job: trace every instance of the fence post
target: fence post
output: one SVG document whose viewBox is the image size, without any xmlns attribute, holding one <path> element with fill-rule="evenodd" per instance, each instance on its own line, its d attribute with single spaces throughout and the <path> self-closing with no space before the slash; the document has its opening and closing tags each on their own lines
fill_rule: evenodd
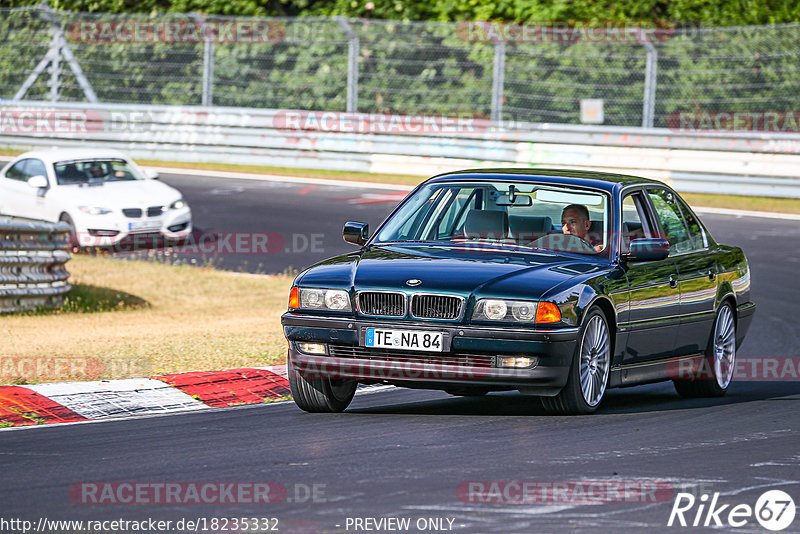
<svg viewBox="0 0 800 534">
<path fill-rule="evenodd" d="M 502 118 L 504 84 L 505 58 L 506 45 L 505 41 L 497 41 L 494 45 L 493 80 L 492 79 L 491 113 L 490 117 L 492 124 L 496 126 L 500 125 Z"/>
<path fill-rule="evenodd" d="M 344 17 L 338 16 L 336 19 L 338 24 L 348 39 L 348 58 L 347 81 L 346 112 L 357 112 L 358 108 L 358 59 L 360 44 L 359 39 L 349 23 Z"/>
<path fill-rule="evenodd" d="M 201 105 L 204 107 L 212 106 L 213 100 L 214 55 L 214 37 L 213 32 L 203 31 L 204 39 L 202 83 Z M 206 23 L 202 14 L 197 12 L 191 12 L 190 16 L 196 24 L 201 26 Z"/>
<path fill-rule="evenodd" d="M 51 63 L 49 69 L 50 74 L 48 99 L 52 102 L 57 102 L 60 98 L 62 69 L 61 66 L 61 29 L 59 25 L 51 24 L 51 30 L 52 38 L 50 46 Z"/>
<path fill-rule="evenodd" d="M 640 32 L 640 37 L 639 41 L 644 47 L 646 51 L 645 81 L 643 99 L 642 128 L 653 128 L 656 96 L 657 75 L 658 52 L 653 44 L 644 37 L 645 32 Z"/>
<path fill-rule="evenodd" d="M 204 62 L 203 77 L 202 100 L 202 106 L 208 107 L 212 105 L 213 99 L 214 56 L 214 42 L 207 36 L 204 45 Z"/>
</svg>

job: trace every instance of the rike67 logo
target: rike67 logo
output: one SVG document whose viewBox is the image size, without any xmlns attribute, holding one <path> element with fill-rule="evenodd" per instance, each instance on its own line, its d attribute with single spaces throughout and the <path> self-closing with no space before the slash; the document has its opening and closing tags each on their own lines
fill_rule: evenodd
<svg viewBox="0 0 800 534">
<path fill-rule="evenodd" d="M 691 493 L 678 493 L 673 504 L 667 526 L 718 527 L 730 527 L 739 528 L 747 526 L 754 519 L 764 528 L 771 531 L 781 531 L 791 525 L 795 517 L 795 504 L 791 496 L 780 490 L 768 490 L 759 497 L 753 506 L 743 503 L 734 505 L 718 503 L 720 495 L 717 491 L 711 496 L 704 494 L 697 498 Z"/>
</svg>

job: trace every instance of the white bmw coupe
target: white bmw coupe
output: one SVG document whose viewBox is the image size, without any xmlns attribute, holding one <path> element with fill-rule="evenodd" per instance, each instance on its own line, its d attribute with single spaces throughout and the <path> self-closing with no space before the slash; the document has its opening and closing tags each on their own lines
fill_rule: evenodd
<svg viewBox="0 0 800 534">
<path fill-rule="evenodd" d="M 83 149 L 58 149 L 29 152 L 18 156 L 0 171 L 0 214 L 54 222 L 63 221 L 72 226 L 70 241 L 73 246 L 107 246 L 116 244 L 129 236 L 137 236 L 142 234 L 159 235 L 170 240 L 179 240 L 192 232 L 191 210 L 179 191 L 157 180 L 158 174 L 151 170 L 142 170 L 128 157 L 117 151 L 103 148 Z"/>
</svg>

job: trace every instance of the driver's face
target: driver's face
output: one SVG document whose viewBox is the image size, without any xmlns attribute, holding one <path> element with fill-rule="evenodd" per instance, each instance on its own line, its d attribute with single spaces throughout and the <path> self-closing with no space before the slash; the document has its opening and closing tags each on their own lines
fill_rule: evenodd
<svg viewBox="0 0 800 534">
<path fill-rule="evenodd" d="M 575 235 L 583 239 L 585 239 L 591 224 L 589 220 L 584 218 L 579 210 L 572 209 L 563 211 L 561 222 L 563 234 Z"/>
</svg>

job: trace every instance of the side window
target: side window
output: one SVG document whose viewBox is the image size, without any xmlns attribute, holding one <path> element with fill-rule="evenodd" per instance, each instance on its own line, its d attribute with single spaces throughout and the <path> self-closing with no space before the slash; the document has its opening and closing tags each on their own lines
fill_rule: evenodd
<svg viewBox="0 0 800 534">
<path fill-rule="evenodd" d="M 25 168 L 25 170 L 29 177 L 40 175 L 47 178 L 47 172 L 45 164 L 41 160 L 37 159 L 28 159 Z"/>
<path fill-rule="evenodd" d="M 624 198 L 622 204 L 622 252 L 628 252 L 631 240 L 647 237 L 647 225 L 643 224 L 644 216 L 644 209 L 642 205 L 641 193 L 637 192 L 629 195 Z"/>
<path fill-rule="evenodd" d="M 475 201 L 477 190 L 474 188 L 462 188 L 458 192 L 446 211 L 442 216 L 437 232 L 436 239 L 443 239 L 450 238 L 462 231 L 466 214 L 470 208 L 475 206 Z"/>
<path fill-rule="evenodd" d="M 28 175 L 25 171 L 25 168 L 30 160 L 26 159 L 18 162 L 11 167 L 6 173 L 6 177 L 9 179 L 19 181 L 26 181 L 32 175 Z"/>
<path fill-rule="evenodd" d="M 685 224 L 679 207 L 673 193 L 663 189 L 649 189 L 647 193 L 652 202 L 670 245 L 670 254 L 687 252 L 693 249 L 693 244 L 689 233 Z"/>
<path fill-rule="evenodd" d="M 684 203 L 680 199 L 677 203 L 685 220 L 694 244 L 694 249 L 708 248 L 708 241 L 706 233 L 695 217 Z"/>
</svg>

